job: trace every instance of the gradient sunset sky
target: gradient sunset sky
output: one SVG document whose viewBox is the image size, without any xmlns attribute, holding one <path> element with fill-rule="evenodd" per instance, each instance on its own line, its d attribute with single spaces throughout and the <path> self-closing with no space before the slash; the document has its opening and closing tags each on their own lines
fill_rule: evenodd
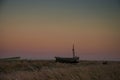
<svg viewBox="0 0 120 80">
<path fill-rule="evenodd" d="M 118 0 L 0 0 L 0 58 L 18 56 L 29 59 L 54 59 L 55 56 L 59 56 L 70 57 L 72 56 L 72 48 L 73 42 L 75 45 L 76 55 L 80 57 L 80 59 L 87 60 L 120 60 L 120 1 Z"/>
</svg>

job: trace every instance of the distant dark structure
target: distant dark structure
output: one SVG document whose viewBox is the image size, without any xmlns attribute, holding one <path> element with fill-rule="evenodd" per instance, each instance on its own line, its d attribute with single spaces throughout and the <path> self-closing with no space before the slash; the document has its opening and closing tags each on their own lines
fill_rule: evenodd
<svg viewBox="0 0 120 80">
<path fill-rule="evenodd" d="M 79 57 L 75 56 L 75 52 L 74 45 L 73 43 L 73 50 L 72 48 L 73 56 L 73 57 L 68 58 L 70 57 L 56 57 L 55 56 L 56 62 L 67 63 L 78 63 L 79 61 Z"/>
<path fill-rule="evenodd" d="M 102 64 L 105 65 L 109 63 L 107 61 L 103 61 Z"/>
<path fill-rule="evenodd" d="M 0 60 L 20 60 L 20 57 L 11 57 L 9 58 L 1 58 Z"/>
</svg>

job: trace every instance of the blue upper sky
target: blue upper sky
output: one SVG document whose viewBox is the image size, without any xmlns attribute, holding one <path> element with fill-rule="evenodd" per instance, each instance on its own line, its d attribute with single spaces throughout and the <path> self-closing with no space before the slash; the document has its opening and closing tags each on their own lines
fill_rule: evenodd
<svg viewBox="0 0 120 80">
<path fill-rule="evenodd" d="M 2 2 L 1 0 L 1 5 L 3 5 L 2 7 L 7 10 L 8 8 L 8 11 L 13 12 L 15 11 L 13 10 L 19 11 L 23 11 L 28 9 L 29 10 L 36 9 L 34 10 L 39 11 L 39 9 L 47 8 L 51 10 L 51 11 L 58 10 L 65 10 L 63 9 L 68 10 L 66 9 L 71 10 L 75 10 L 77 12 L 82 12 L 84 11 L 89 12 L 93 11 L 97 13 L 98 12 L 103 12 L 101 13 L 108 12 L 112 12 L 112 13 L 116 12 L 120 12 L 119 10 L 120 6 L 119 0 L 3 0 Z M 7 7 L 4 7 L 5 6 Z"/>
</svg>

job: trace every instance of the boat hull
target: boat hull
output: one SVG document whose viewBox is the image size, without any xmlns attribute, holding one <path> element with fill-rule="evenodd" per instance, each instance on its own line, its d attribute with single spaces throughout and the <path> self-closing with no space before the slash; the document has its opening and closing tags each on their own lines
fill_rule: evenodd
<svg viewBox="0 0 120 80">
<path fill-rule="evenodd" d="M 67 63 L 78 63 L 79 61 L 79 57 L 68 58 L 60 57 L 55 57 L 56 61 L 56 62 Z"/>
</svg>

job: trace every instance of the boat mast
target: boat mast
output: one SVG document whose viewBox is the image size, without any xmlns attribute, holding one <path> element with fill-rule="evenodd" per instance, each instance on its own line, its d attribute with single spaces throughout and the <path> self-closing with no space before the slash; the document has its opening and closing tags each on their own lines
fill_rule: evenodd
<svg viewBox="0 0 120 80">
<path fill-rule="evenodd" d="M 72 48 L 73 53 L 73 57 L 75 57 L 75 53 L 74 44 L 73 45 L 73 50 Z"/>
</svg>

